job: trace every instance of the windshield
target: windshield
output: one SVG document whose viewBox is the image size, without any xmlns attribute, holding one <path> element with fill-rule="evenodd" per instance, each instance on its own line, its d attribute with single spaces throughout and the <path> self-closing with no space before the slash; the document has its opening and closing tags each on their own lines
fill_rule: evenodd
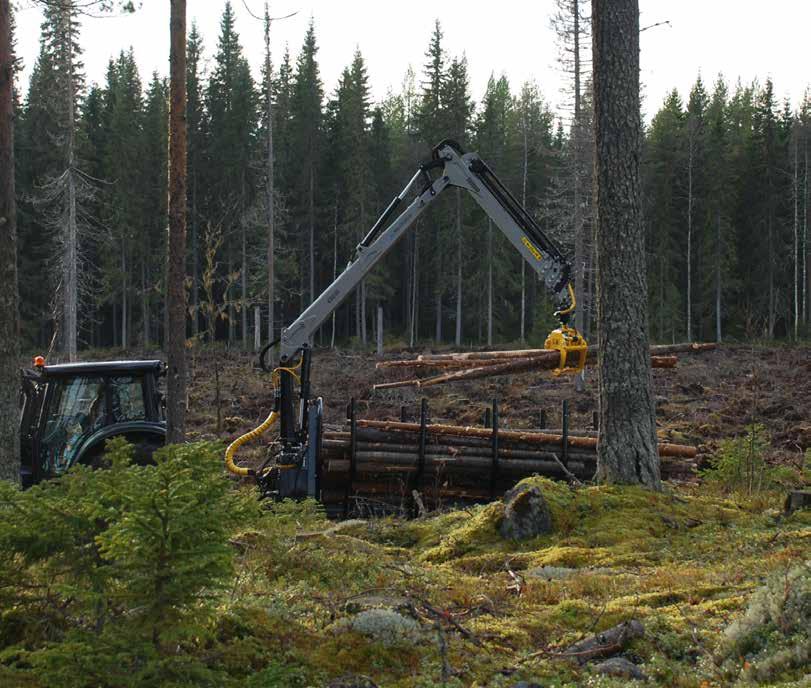
<svg viewBox="0 0 811 688">
<path fill-rule="evenodd" d="M 103 378 L 97 377 L 76 377 L 49 382 L 52 391 L 47 415 L 45 419 L 41 445 L 42 459 L 46 469 L 56 473 L 61 473 L 71 465 L 83 439 L 104 425 L 105 411 Z"/>
</svg>

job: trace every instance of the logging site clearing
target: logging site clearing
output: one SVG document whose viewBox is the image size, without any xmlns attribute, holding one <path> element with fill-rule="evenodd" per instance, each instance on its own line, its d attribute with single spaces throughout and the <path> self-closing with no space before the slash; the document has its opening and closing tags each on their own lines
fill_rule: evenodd
<svg viewBox="0 0 811 688">
<path fill-rule="evenodd" d="M 409 495 L 402 496 L 401 516 L 379 516 L 373 498 L 349 521 L 330 521 L 316 502 L 282 502 L 269 507 L 275 518 L 233 536 L 239 550 L 237 572 L 246 582 L 229 602 L 218 635 L 223 652 L 239 647 L 246 664 L 264 665 L 266 652 L 283 658 L 286 685 L 375 686 L 621 686 L 638 677 L 662 686 L 808 685 L 808 609 L 811 512 L 783 512 L 786 490 L 809 481 L 811 362 L 808 348 L 728 345 L 681 359 L 676 369 L 652 370 L 660 442 L 698 447 L 695 467 L 657 494 L 635 487 L 596 486 L 529 476 L 518 485 L 529 496 L 537 487 L 547 504 L 550 532 L 523 540 L 502 536 L 505 500 L 453 509 L 449 502 L 409 519 Z M 586 392 L 576 393 L 570 377 L 555 378 L 544 372 L 459 382 L 452 386 L 374 390 L 373 386 L 391 378 L 371 353 L 317 351 L 313 387 L 330 402 L 325 411 L 326 433 L 345 426 L 349 399 L 354 396 L 357 416 L 372 420 L 418 422 L 421 397 L 427 399 L 429 422 L 478 427 L 495 397 L 504 431 L 538 429 L 541 410 L 548 428 L 561 428 L 562 401 L 569 401 L 571 434 L 593 429 L 596 369 L 586 369 Z M 224 441 L 255 426 L 271 401 L 268 382 L 251 370 L 252 355 L 205 350 L 192 354 L 188 439 Z M 245 462 L 260 461 L 262 446 L 246 447 Z M 401 360 L 430 352 L 387 353 L 383 360 Z M 734 476 L 757 470 L 758 485 Z M 741 463 L 731 470 L 718 465 L 720 457 Z M 747 459 L 740 447 L 756 447 Z"/>
</svg>

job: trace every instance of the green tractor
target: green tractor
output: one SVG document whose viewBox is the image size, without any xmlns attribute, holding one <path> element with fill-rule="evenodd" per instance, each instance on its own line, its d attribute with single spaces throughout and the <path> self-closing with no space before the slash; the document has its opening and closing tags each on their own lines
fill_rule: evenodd
<svg viewBox="0 0 811 688">
<path fill-rule="evenodd" d="M 160 382 L 165 373 L 165 366 L 159 360 L 101 362 L 47 365 L 41 357 L 36 357 L 34 368 L 23 370 L 22 406 L 20 424 L 21 452 L 21 469 L 23 488 L 60 475 L 76 464 L 102 466 L 105 441 L 121 435 L 135 446 L 135 460 L 140 463 L 149 462 L 154 451 L 165 443 L 166 429 L 163 397 L 160 390 Z"/>
</svg>

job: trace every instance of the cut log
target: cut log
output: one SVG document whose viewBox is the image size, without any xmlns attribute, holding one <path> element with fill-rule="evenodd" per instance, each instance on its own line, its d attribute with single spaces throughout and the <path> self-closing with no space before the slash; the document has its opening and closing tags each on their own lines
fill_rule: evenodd
<svg viewBox="0 0 811 688">
<path fill-rule="evenodd" d="M 532 444 L 544 444 L 560 446 L 563 436 L 537 432 L 511 431 L 498 431 L 498 432 L 499 442 L 503 439 Z M 440 424 L 429 424 L 425 427 L 429 434 L 469 437 L 489 438 L 493 436 L 493 430 L 486 428 L 456 426 Z M 406 423 L 391 421 L 379 421 L 362 419 L 357 421 L 358 426 L 365 428 L 374 428 L 388 431 L 419 432 L 421 426 L 417 423 Z M 697 448 L 688 446 L 665 443 L 659 443 L 659 455 L 676 457 L 693 458 L 697 455 Z M 597 438 L 569 436 L 568 441 L 568 446 L 596 450 Z"/>
<path fill-rule="evenodd" d="M 522 373 L 537 370 L 551 370 L 557 368 L 560 362 L 560 352 L 539 350 L 539 354 L 531 357 L 513 358 L 506 357 L 495 360 L 469 360 L 467 367 L 455 361 L 453 366 L 446 366 L 444 361 L 438 363 L 440 367 L 460 368 L 437 376 L 374 384 L 372 390 L 380 390 L 407 387 L 422 388 L 451 382 Z M 652 368 L 675 368 L 679 359 L 675 356 L 651 356 Z M 433 361 L 399 361 L 391 363 L 405 364 L 414 363 L 417 368 L 434 367 Z M 590 352 L 587 363 L 596 363 L 596 353 Z"/>
</svg>

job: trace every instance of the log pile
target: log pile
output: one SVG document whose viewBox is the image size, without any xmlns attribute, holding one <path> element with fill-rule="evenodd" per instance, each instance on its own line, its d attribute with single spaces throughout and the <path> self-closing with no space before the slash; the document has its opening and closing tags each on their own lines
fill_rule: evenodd
<svg viewBox="0 0 811 688">
<path fill-rule="evenodd" d="M 378 362 L 375 368 L 388 370 L 411 369 L 418 371 L 442 371 L 427 377 L 401 380 L 374 385 L 373 389 L 378 390 L 402 387 L 414 387 L 421 388 L 458 381 L 555 369 L 560 365 L 560 354 L 557 350 L 539 349 L 495 351 L 421 355 L 414 359 L 391 360 Z M 697 344 L 684 344 L 651 346 L 651 365 L 655 368 L 674 368 L 678 362 L 676 354 L 706 351 L 717 348 L 715 343 Z M 589 347 L 585 365 L 594 365 L 597 361 L 598 352 L 596 347 Z"/>
<path fill-rule="evenodd" d="M 523 478 L 535 474 L 557 479 L 587 481 L 593 478 L 596 468 L 596 438 L 592 433 L 575 435 L 552 430 L 536 431 L 501 430 L 492 428 L 366 420 L 358 420 L 347 428 L 323 433 L 321 457 L 321 478 L 322 500 L 327 506 L 341 504 L 357 495 L 397 505 L 410 503 L 413 490 L 419 492 L 426 504 L 434 506 L 447 502 L 484 501 L 496 498 Z M 659 443 L 663 479 L 690 480 L 695 472 L 697 451 L 693 446 Z"/>
</svg>

